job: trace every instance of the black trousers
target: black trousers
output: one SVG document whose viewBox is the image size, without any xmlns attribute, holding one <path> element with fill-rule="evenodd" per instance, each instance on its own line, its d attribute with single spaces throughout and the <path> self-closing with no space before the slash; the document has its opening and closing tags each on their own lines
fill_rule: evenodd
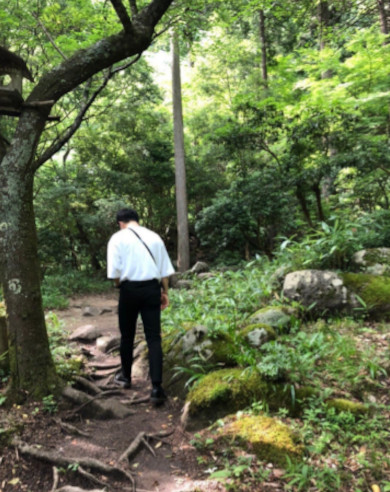
<svg viewBox="0 0 390 492">
<path fill-rule="evenodd" d="M 161 332 L 161 290 L 159 280 L 150 280 L 146 281 L 125 281 L 121 283 L 118 309 L 119 325 L 121 335 L 120 354 L 123 374 L 131 379 L 131 371 L 133 360 L 133 348 L 138 315 L 140 314 L 143 322 L 145 336 L 148 347 L 150 374 L 151 380 L 153 385 L 161 384 L 162 380 L 162 363 Z"/>
</svg>

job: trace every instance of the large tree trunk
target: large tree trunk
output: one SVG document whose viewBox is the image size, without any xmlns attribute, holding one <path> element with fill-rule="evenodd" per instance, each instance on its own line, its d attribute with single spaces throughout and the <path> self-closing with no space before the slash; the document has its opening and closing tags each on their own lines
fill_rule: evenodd
<svg viewBox="0 0 390 492">
<path fill-rule="evenodd" d="M 186 184 L 186 177 L 183 121 L 181 83 L 179 46 L 176 34 L 172 35 L 172 91 L 173 103 L 174 137 L 175 167 L 176 189 L 177 227 L 178 233 L 178 258 L 177 262 L 179 271 L 182 272 L 189 269 L 190 263 L 189 233 L 188 222 L 188 210 Z"/>
<path fill-rule="evenodd" d="M 173 0 L 152 0 L 131 22 L 121 11 L 117 12 L 124 28 L 120 33 L 101 40 L 87 48 L 79 51 L 43 76 L 27 98 L 11 143 L 0 162 L 0 246 L 2 281 L 8 317 L 9 344 L 11 375 L 11 388 L 20 394 L 30 394 L 37 396 L 52 393 L 58 381 L 50 353 L 44 317 L 40 287 L 40 269 L 38 261 L 37 241 L 33 208 L 33 182 L 35 172 L 44 161 L 39 159 L 34 161 L 36 149 L 52 105 L 59 99 L 95 74 L 128 57 L 142 53 L 153 40 L 154 28 Z"/>
<path fill-rule="evenodd" d="M 12 377 L 11 382 L 12 389 L 30 393 L 34 396 L 42 396 L 47 393 L 48 388 L 56 388 L 57 378 L 50 352 L 44 317 L 40 287 L 40 267 L 38 261 L 37 240 L 33 208 L 33 172 L 27 170 L 24 162 L 25 156 L 30 156 L 34 145 L 34 131 L 29 131 L 30 138 L 16 139 L 10 152 L 4 158 L 0 167 L 0 182 L 2 199 L 0 203 L 1 225 L 1 240 L 2 278 L 4 297 L 6 301 L 10 368 Z M 35 134 L 39 133 L 39 124 L 32 116 L 30 124 L 36 126 Z"/>
</svg>

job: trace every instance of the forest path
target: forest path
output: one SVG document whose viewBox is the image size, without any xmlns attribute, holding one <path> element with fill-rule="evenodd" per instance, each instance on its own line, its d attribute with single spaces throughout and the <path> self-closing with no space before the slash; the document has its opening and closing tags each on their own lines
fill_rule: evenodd
<svg viewBox="0 0 390 492">
<path fill-rule="evenodd" d="M 40 446 L 40 450 L 47 450 L 55 455 L 68 458 L 82 457 L 95 459 L 104 464 L 121 468 L 133 476 L 137 492 L 225 491 L 223 485 L 217 482 L 206 481 L 197 463 L 196 449 L 189 443 L 194 436 L 180 427 L 182 403 L 168 395 L 167 403 L 155 408 L 148 400 L 151 390 L 147 375 L 138 371 L 130 389 L 123 389 L 103 399 L 111 403 L 116 400 L 129 407 L 131 414 L 123 418 L 99 420 L 85 417 L 71 409 L 63 409 L 52 415 L 36 407 L 16 409 L 13 417 L 17 419 L 18 413 L 23 412 L 20 418 L 24 424 L 19 438 L 29 446 Z M 3 454 L 0 473 L 0 492 L 51 492 L 56 479 L 52 469 L 53 463 L 46 463 L 14 449 L 11 445 Z M 65 330 L 70 333 L 84 325 L 92 325 L 108 336 L 119 336 L 116 309 L 117 301 L 117 292 L 110 294 L 84 296 L 71 300 L 68 310 L 53 311 Z M 115 366 L 119 366 L 119 356 L 106 354 L 96 349 L 96 342 L 79 343 L 81 351 L 87 355 L 87 377 L 89 364 L 107 365 L 111 373 L 93 382 L 101 387 L 113 388 L 112 381 Z M 95 483 L 78 473 L 76 460 L 74 473 L 59 473 L 57 489 L 69 484 L 84 488 L 103 490 L 103 486 Z M 114 491 L 134 490 L 130 481 L 125 481 L 95 473 L 94 475 Z M 150 447 L 143 442 L 136 452 L 130 459 L 118 460 L 141 432 L 152 437 L 146 440 Z M 71 424 L 81 435 L 65 430 L 63 423 Z M 153 437 L 160 433 L 165 434 L 163 439 Z M 142 402 L 131 405 L 131 399 Z M 144 338 L 140 329 L 139 337 Z"/>
</svg>

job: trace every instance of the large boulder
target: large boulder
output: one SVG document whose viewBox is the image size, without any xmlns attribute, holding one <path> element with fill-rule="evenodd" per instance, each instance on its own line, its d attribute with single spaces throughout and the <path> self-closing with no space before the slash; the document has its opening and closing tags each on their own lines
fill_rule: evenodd
<svg viewBox="0 0 390 492">
<path fill-rule="evenodd" d="M 311 308 L 312 313 L 316 313 L 321 314 L 325 312 L 344 311 L 346 310 L 351 311 L 360 305 L 353 291 L 349 290 L 346 286 L 342 277 L 334 272 L 330 271 L 310 270 L 302 270 L 290 273 L 286 275 L 283 286 L 283 295 L 290 300 L 298 302 L 306 308 Z"/>
<path fill-rule="evenodd" d="M 357 270 L 366 273 L 374 275 L 385 275 L 390 276 L 390 248 L 372 248 L 359 251 L 354 254 L 352 258 L 352 266 Z"/>
</svg>

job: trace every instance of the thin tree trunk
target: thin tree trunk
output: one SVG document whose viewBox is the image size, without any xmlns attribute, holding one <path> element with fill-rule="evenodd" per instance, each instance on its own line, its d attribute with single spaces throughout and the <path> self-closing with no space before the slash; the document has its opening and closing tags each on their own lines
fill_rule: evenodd
<svg viewBox="0 0 390 492">
<path fill-rule="evenodd" d="M 268 82 L 267 59 L 267 42 L 266 38 L 265 19 L 264 11 L 262 8 L 259 12 L 259 26 L 261 46 L 262 60 L 262 76 L 263 82 L 265 87 L 268 88 Z"/>
<path fill-rule="evenodd" d="M 297 185 L 296 194 L 298 200 L 300 204 L 302 211 L 307 222 L 310 227 L 313 227 L 313 225 L 308 208 L 305 196 L 301 187 L 301 186 Z"/>
<path fill-rule="evenodd" d="M 386 35 L 390 34 L 389 33 L 389 24 L 387 16 L 386 1 L 387 0 L 377 0 L 377 2 L 379 13 L 381 29 L 381 32 Z M 387 41 L 384 43 L 387 44 Z"/>
<path fill-rule="evenodd" d="M 174 132 L 175 168 L 176 192 L 177 224 L 178 234 L 178 270 L 182 272 L 189 269 L 190 263 L 189 233 L 188 222 L 188 212 L 186 182 L 183 118 L 182 106 L 181 83 L 179 45 L 175 32 L 172 37 L 172 86 L 173 108 Z"/>
<path fill-rule="evenodd" d="M 324 221 L 325 219 L 323 211 L 322 203 L 321 190 L 319 184 L 320 183 L 317 183 L 311 187 L 314 193 L 316 198 L 317 210 L 318 217 L 320 221 Z"/>
</svg>

